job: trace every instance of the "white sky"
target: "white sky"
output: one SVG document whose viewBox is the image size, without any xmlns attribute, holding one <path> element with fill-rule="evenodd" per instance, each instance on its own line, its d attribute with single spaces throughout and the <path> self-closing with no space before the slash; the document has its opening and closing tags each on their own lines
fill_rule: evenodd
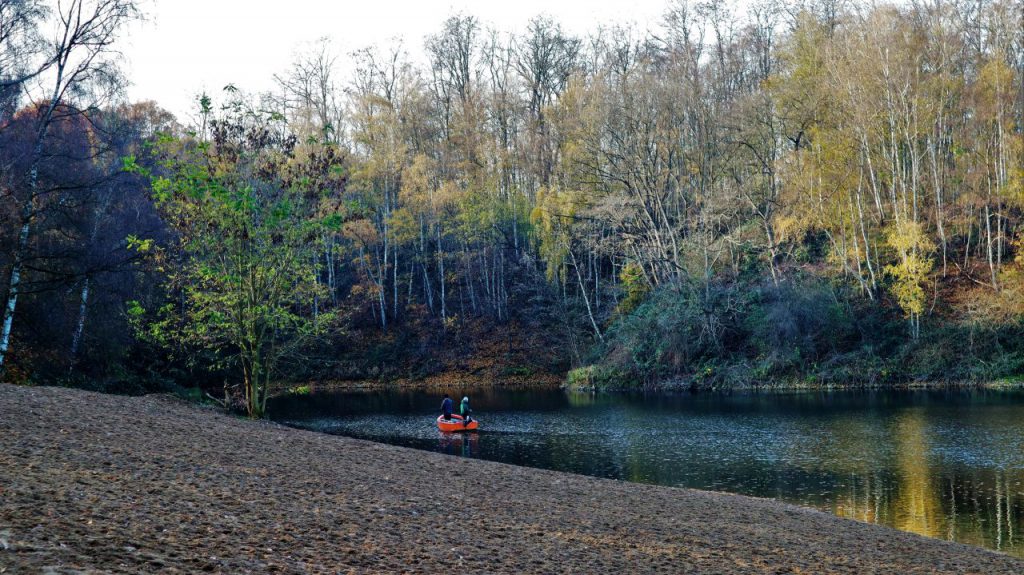
<svg viewBox="0 0 1024 575">
<path fill-rule="evenodd" d="M 669 0 L 513 0 L 473 1 L 465 0 L 275 0 L 150 0 L 146 8 L 150 20 L 133 28 L 121 46 L 126 57 L 125 69 L 132 84 L 129 90 L 130 100 L 154 100 L 183 120 L 193 114 L 195 95 L 205 90 L 216 96 L 229 82 L 250 93 L 271 89 L 273 74 L 286 71 L 296 52 L 321 37 L 328 37 L 343 56 L 342 67 L 350 52 L 371 45 L 388 46 L 394 38 L 402 38 L 406 48 L 415 59 L 423 54 L 423 37 L 438 31 L 446 17 L 459 12 L 476 16 L 486 26 L 505 31 L 522 31 L 531 17 L 542 13 L 555 19 L 569 32 L 580 35 L 608 24 L 636 24 L 642 31 L 657 26 Z"/>
</svg>

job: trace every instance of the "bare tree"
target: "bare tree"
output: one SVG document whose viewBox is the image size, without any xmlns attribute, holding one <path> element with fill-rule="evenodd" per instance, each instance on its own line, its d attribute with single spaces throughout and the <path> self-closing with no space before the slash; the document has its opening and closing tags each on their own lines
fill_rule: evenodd
<svg viewBox="0 0 1024 575">
<path fill-rule="evenodd" d="M 336 143 L 340 140 L 341 121 L 341 110 L 337 98 L 340 89 L 336 82 L 336 64 L 338 56 L 333 50 L 329 39 L 321 38 L 310 49 L 296 57 L 290 70 L 284 74 L 275 75 L 275 79 L 284 96 L 285 107 L 292 115 L 292 125 L 301 131 L 308 131 L 313 135 L 321 137 L 327 142 Z"/>
<path fill-rule="evenodd" d="M 0 0 L 0 124 L 13 113 L 17 106 L 22 84 L 40 74 L 51 61 L 39 59 L 43 46 L 39 25 L 48 12 L 39 0 Z"/>
<path fill-rule="evenodd" d="M 527 108 L 532 119 L 533 149 L 540 176 L 540 185 L 547 185 L 554 167 L 554 153 L 545 116 L 545 107 L 551 104 L 565 88 L 576 65 L 581 46 L 580 40 L 566 35 L 559 24 L 546 17 L 537 17 L 530 21 L 526 35 L 516 45 L 516 67 L 522 79 L 527 98 Z"/>
<path fill-rule="evenodd" d="M 455 104 L 464 106 L 469 98 L 472 89 L 474 61 L 478 47 L 479 22 L 474 16 L 455 15 L 446 20 L 440 33 L 427 39 L 426 46 L 430 62 L 430 69 L 432 77 L 432 87 L 441 110 L 445 132 L 449 132 Z"/>
</svg>

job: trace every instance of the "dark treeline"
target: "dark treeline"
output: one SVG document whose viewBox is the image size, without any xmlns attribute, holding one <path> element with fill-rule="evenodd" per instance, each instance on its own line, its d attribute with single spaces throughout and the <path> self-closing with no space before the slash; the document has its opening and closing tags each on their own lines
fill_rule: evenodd
<svg viewBox="0 0 1024 575">
<path fill-rule="evenodd" d="M 541 16 L 518 35 L 495 30 L 468 15 L 452 16 L 411 55 L 402 45 L 369 48 L 343 57 L 322 41 L 278 75 L 275 92 L 247 97 L 233 88 L 198 103 L 196 125 L 182 125 L 152 104 L 115 105 L 114 39 L 136 10 L 128 0 L 73 2 L 71 9 L 23 0 L 0 0 L 0 277 L 5 306 L 0 358 L 9 379 L 93 382 L 172 381 L 238 388 L 251 407 L 272 379 L 419 376 L 466 364 L 459 357 L 490 353 L 506 373 L 555 370 L 583 384 L 630 385 L 672 381 L 705 385 L 805 379 L 844 383 L 1008 377 L 1021 373 L 1022 274 L 1018 245 L 1024 187 L 1024 8 L 1011 0 L 913 2 L 869 7 L 838 1 L 671 4 L 651 29 L 607 28 L 579 38 Z M 41 33 L 61 11 L 83 9 L 97 18 L 83 31 L 98 40 L 63 44 Z"/>
</svg>

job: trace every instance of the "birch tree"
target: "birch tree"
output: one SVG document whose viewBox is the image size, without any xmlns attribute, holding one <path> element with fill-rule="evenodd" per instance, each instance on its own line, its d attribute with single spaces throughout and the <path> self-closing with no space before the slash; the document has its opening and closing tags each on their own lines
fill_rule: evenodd
<svg viewBox="0 0 1024 575">
<path fill-rule="evenodd" d="M 32 146 L 30 166 L 23 182 L 25 191 L 21 194 L 18 225 L 19 231 L 8 274 L 6 299 L 0 324 L 0 370 L 10 348 L 11 334 L 31 233 L 41 198 L 48 191 L 40 187 L 39 168 L 56 112 L 73 113 L 109 101 L 123 86 L 117 71 L 115 42 L 127 24 L 140 16 L 134 0 L 73 0 L 65 4 L 59 4 L 52 15 L 55 25 L 52 34 L 47 40 L 43 55 L 50 63 L 47 75 L 41 77 L 41 90 L 33 96 L 38 97 L 35 140 Z"/>
</svg>

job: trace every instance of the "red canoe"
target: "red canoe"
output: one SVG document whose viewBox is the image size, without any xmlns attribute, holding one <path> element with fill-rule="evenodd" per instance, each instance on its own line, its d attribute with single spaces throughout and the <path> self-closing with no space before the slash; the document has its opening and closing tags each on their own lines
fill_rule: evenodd
<svg viewBox="0 0 1024 575">
<path fill-rule="evenodd" d="M 471 419 L 469 423 L 463 426 L 463 418 L 459 415 L 452 415 L 451 417 L 452 419 L 448 421 L 445 420 L 443 415 L 437 418 L 437 425 L 440 430 L 446 432 L 454 432 L 469 431 L 478 429 L 479 424 L 476 419 Z"/>
</svg>

